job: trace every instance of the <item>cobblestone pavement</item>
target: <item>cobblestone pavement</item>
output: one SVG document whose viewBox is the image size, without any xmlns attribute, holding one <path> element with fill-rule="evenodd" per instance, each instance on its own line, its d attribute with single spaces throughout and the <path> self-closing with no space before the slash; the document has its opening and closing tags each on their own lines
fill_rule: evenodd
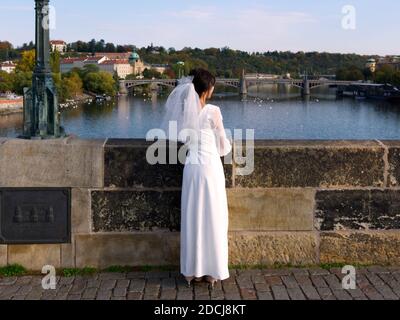
<svg viewBox="0 0 400 320">
<path fill-rule="evenodd" d="M 57 277 L 57 286 L 55 290 L 43 290 L 41 284 L 42 276 L 29 276 L 0 278 L 0 300 L 16 299 L 31 300 L 87 300 L 175 300 L 257 300 L 367 300 L 400 300 L 400 267 L 370 267 L 357 270 L 357 288 L 353 290 L 342 290 L 341 280 L 344 276 L 339 268 L 335 268 L 328 270 L 318 268 L 308 269 L 272 269 L 230 270 L 231 278 L 218 282 L 213 291 L 209 291 L 207 283 L 193 283 L 190 289 L 178 271 L 162 271 L 119 273 L 103 273 L 87 276 Z"/>
</svg>

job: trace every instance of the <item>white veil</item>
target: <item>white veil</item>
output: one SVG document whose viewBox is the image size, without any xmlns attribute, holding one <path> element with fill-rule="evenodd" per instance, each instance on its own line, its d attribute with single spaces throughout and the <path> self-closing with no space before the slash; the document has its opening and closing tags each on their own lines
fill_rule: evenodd
<svg viewBox="0 0 400 320">
<path fill-rule="evenodd" d="M 165 107 L 165 115 L 161 125 L 161 128 L 166 134 L 167 139 L 173 141 L 178 141 L 183 143 L 187 143 L 190 137 L 189 143 L 195 142 L 199 138 L 200 132 L 199 114 L 201 110 L 201 105 L 199 96 L 195 90 L 193 83 L 193 77 L 189 76 L 178 80 L 178 86 L 172 91 L 167 100 Z"/>
</svg>

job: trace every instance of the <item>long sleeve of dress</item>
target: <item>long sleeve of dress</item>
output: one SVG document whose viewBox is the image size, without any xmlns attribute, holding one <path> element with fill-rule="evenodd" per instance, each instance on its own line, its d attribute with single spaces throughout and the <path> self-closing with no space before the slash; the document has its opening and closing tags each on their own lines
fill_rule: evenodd
<svg viewBox="0 0 400 320">
<path fill-rule="evenodd" d="M 230 153 L 232 149 L 232 145 L 229 139 L 227 138 L 225 130 L 223 123 L 223 118 L 221 112 L 219 108 L 216 108 L 214 113 L 214 117 L 213 121 L 215 126 L 214 129 L 216 136 L 217 149 L 221 157 L 225 156 Z"/>
</svg>

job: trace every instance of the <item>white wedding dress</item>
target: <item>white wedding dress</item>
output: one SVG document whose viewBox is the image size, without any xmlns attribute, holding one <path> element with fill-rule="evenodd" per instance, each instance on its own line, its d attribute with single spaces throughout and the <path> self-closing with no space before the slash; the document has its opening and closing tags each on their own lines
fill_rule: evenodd
<svg viewBox="0 0 400 320">
<path fill-rule="evenodd" d="M 219 280 L 229 279 L 228 260 L 228 210 L 224 171 L 221 157 L 230 153 L 232 146 L 226 136 L 220 108 L 211 104 L 206 104 L 200 112 L 200 139 L 197 147 L 193 149 L 189 146 L 183 174 L 181 205 L 181 252 L 180 261 L 182 274 L 187 277 L 201 277 L 207 275 Z"/>
</svg>

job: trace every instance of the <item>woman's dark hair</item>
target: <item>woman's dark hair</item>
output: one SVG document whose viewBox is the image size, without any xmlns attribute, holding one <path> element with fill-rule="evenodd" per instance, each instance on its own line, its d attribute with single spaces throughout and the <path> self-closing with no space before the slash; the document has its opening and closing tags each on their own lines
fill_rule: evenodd
<svg viewBox="0 0 400 320">
<path fill-rule="evenodd" d="M 189 75 L 194 77 L 193 79 L 193 83 L 196 91 L 198 94 L 200 98 L 204 92 L 206 92 L 214 86 L 216 82 L 216 78 L 208 71 L 204 69 L 200 68 L 198 68 L 190 71 Z"/>
</svg>

